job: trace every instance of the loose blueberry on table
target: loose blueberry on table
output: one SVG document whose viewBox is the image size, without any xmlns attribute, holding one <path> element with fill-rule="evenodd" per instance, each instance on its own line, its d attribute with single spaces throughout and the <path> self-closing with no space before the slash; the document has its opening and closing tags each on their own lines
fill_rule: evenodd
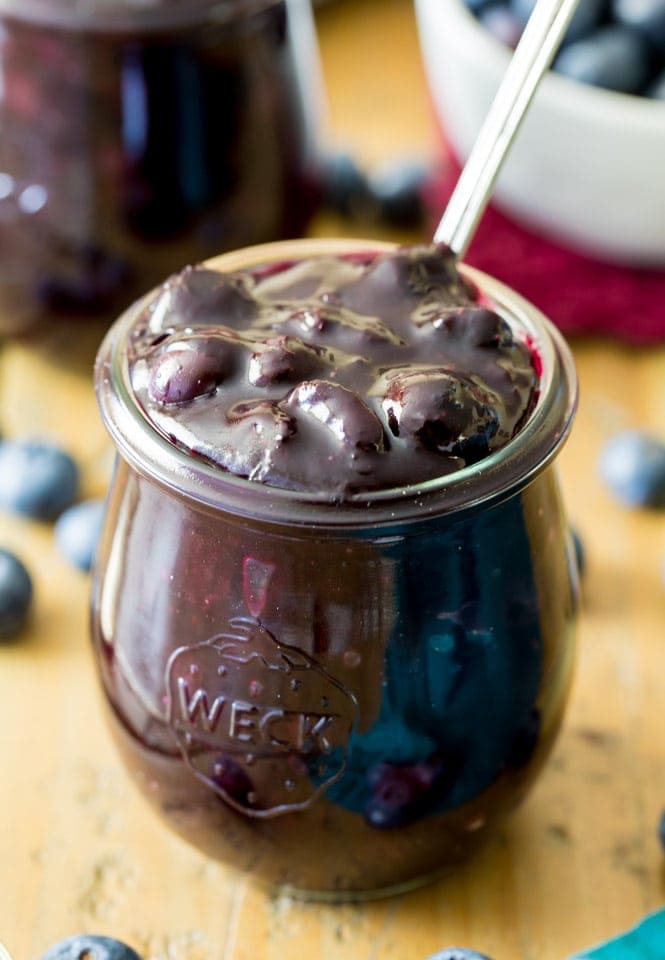
<svg viewBox="0 0 665 960">
<path fill-rule="evenodd" d="M 56 445 L 46 440 L 20 438 L 6 441 L 0 445 L 0 508 L 40 520 L 53 520 L 76 500 L 79 484 L 79 472 L 76 464 L 70 455 Z"/>
<path fill-rule="evenodd" d="M 325 157 L 323 167 L 324 192 L 322 197 L 327 208 L 343 217 L 366 220 L 375 218 L 376 212 L 375 203 L 371 195 L 368 179 L 363 170 L 351 155 L 342 151 L 334 151 Z"/>
<path fill-rule="evenodd" d="M 324 203 L 327 208 L 343 217 L 357 221 L 397 228 L 416 228 L 422 225 L 425 213 L 423 192 L 428 175 L 427 164 L 417 159 L 395 159 L 367 174 L 349 154 L 338 151 L 330 154 L 323 163 Z"/>
<path fill-rule="evenodd" d="M 103 936 L 84 934 L 72 936 L 53 945 L 42 955 L 41 960 L 143 960 L 129 945 L 118 940 Z"/>
<path fill-rule="evenodd" d="M 665 507 L 665 442 L 644 432 L 635 430 L 627 430 L 613 436 L 605 445 L 601 453 L 599 464 L 599 471 L 601 478 L 617 499 L 628 506 L 639 507 Z"/>
<path fill-rule="evenodd" d="M 22 631 L 26 624 L 30 609 L 33 592 L 32 580 L 24 564 L 12 553 L 0 547 L 0 641 L 14 638 Z"/>
<path fill-rule="evenodd" d="M 380 219 L 386 226 L 413 228 L 420 226 L 423 222 L 425 216 L 423 190 L 429 172 L 425 163 L 416 159 L 406 159 L 393 161 L 373 171 L 369 178 L 369 185 L 378 205 Z"/>
<path fill-rule="evenodd" d="M 428 960 L 492 960 L 486 955 L 478 952 L 474 950 L 462 947 L 448 947 L 426 959 Z"/>
<path fill-rule="evenodd" d="M 54 531 L 56 544 L 61 554 L 75 566 L 84 571 L 89 571 L 93 562 L 103 522 L 104 502 L 99 499 L 90 499 L 74 505 L 65 510 L 57 520 Z"/>
</svg>

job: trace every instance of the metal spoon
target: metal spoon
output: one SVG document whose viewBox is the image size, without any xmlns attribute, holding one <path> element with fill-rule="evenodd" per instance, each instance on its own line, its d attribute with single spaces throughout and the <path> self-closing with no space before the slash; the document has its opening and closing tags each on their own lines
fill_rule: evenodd
<svg viewBox="0 0 665 960">
<path fill-rule="evenodd" d="M 580 0 L 537 0 L 488 113 L 458 180 L 434 235 L 435 242 L 447 244 L 459 260 L 464 256 L 491 195 L 495 180 L 540 82 L 551 63 Z"/>
</svg>

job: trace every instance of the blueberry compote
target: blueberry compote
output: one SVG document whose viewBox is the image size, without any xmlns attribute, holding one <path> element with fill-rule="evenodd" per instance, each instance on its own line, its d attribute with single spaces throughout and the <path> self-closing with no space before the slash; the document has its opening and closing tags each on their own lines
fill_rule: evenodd
<svg viewBox="0 0 665 960">
<path fill-rule="evenodd" d="M 16 0 L 2 4 L 0 15 L 1 96 L 0 123 L 0 332 L 20 332 L 50 325 L 57 319 L 112 319 L 134 299 L 182 265 L 240 245 L 289 236 L 302 230 L 315 204 L 317 174 L 307 125 L 300 49 L 291 28 L 286 0 L 201 0 L 187 4 L 169 0 L 89 0 L 74 4 L 67 0 Z"/>
<path fill-rule="evenodd" d="M 108 335 L 97 362 L 97 386 L 102 412 L 120 451 L 95 575 L 93 627 L 102 681 L 121 751 L 141 788 L 174 829 L 206 852 L 281 887 L 330 898 L 356 897 L 404 888 L 447 869 L 470 852 L 532 783 L 558 728 L 570 679 L 576 567 L 551 461 L 569 427 L 574 401 L 574 377 L 565 345 L 531 307 L 517 320 L 505 291 L 471 271 L 459 272 L 445 248 L 427 247 L 343 254 L 329 242 L 304 241 L 247 251 L 223 257 L 212 267 L 188 268 L 127 314 Z"/>
<path fill-rule="evenodd" d="M 179 445 L 233 473 L 259 482 L 341 499 L 353 492 L 414 484 L 438 477 L 480 460 L 509 441 L 529 412 L 538 381 L 531 352 L 498 313 L 478 303 L 474 289 L 457 274 L 452 256 L 438 248 L 418 247 L 379 257 L 323 257 L 263 271 L 223 274 L 207 268 L 189 268 L 166 283 L 158 299 L 150 304 L 133 332 L 131 361 L 133 391 L 156 427 Z"/>
</svg>

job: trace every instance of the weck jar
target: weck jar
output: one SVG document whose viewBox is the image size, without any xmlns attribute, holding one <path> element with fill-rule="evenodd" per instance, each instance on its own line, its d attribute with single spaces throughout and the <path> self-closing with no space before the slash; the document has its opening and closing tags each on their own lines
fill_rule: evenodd
<svg viewBox="0 0 665 960">
<path fill-rule="evenodd" d="M 186 446 L 147 416 L 129 366 L 142 316 L 155 324 L 162 308 L 155 290 L 121 317 L 107 336 L 97 359 L 96 384 L 102 416 L 119 452 L 93 584 L 93 636 L 100 677 L 115 739 L 129 771 L 150 804 L 171 828 L 207 854 L 293 894 L 336 900 L 375 896 L 410 888 L 452 868 L 472 852 L 529 790 L 552 745 L 564 712 L 574 662 L 577 571 L 554 463 L 571 425 L 576 399 L 576 379 L 570 354 L 560 335 L 529 303 L 487 275 L 462 266 L 463 281 L 480 291 L 481 302 L 509 321 L 514 338 L 529 351 L 536 381 L 528 416 L 507 444 L 444 476 L 337 497 L 232 474 Z M 258 268 L 263 277 L 321 254 L 370 259 L 393 248 L 360 241 L 313 240 L 262 246 L 221 256 L 210 265 L 223 272 Z M 167 350 L 173 326 L 165 319 L 151 349 Z M 208 317 L 183 325 L 184 337 L 211 331 Z M 308 409 L 317 430 L 325 403 Z M 312 323 L 313 312 L 299 311 L 299 322 Z M 325 423 L 339 434 L 341 419 Z M 369 341 L 382 333 L 375 320 Z"/>
<path fill-rule="evenodd" d="M 319 175 L 315 125 L 317 113 L 317 49 L 308 0 L 0 0 L 0 335 L 48 332 L 60 323 L 112 319 L 138 297 L 184 263 L 194 263 L 223 250 L 301 234 L 318 201 Z"/>
</svg>

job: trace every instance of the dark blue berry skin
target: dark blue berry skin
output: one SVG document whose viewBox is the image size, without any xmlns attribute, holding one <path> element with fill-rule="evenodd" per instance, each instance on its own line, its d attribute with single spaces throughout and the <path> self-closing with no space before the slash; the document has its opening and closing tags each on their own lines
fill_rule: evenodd
<svg viewBox="0 0 665 960">
<path fill-rule="evenodd" d="M 239 763 L 231 757 L 225 756 L 219 756 L 213 764 L 212 773 L 212 780 L 228 798 L 229 797 L 242 807 L 252 807 L 252 798 L 255 788 L 250 778 Z"/>
<path fill-rule="evenodd" d="M 102 936 L 81 934 L 70 937 L 53 945 L 42 955 L 41 960 L 142 960 L 138 953 L 127 945 L 117 940 Z"/>
<path fill-rule="evenodd" d="M 640 32 L 657 48 L 665 53 L 665 3 L 661 0 L 613 0 L 612 10 L 615 20 L 624 26 Z"/>
<path fill-rule="evenodd" d="M 369 768 L 366 775 L 371 794 L 365 809 L 365 818 L 369 825 L 378 829 L 388 829 L 405 825 L 426 814 L 427 810 L 445 793 L 446 789 L 454 779 L 461 765 L 459 758 L 452 756 L 445 761 L 437 757 L 414 764 L 397 764 L 382 762 Z"/>
<path fill-rule="evenodd" d="M 477 15 L 482 9 L 492 2 L 492 0 L 464 0 L 465 6 L 473 13 Z"/>
<path fill-rule="evenodd" d="M 665 101 L 665 70 L 663 70 L 648 87 L 646 92 L 648 96 L 656 99 Z"/>
<path fill-rule="evenodd" d="M 376 204 L 377 218 L 386 226 L 410 228 L 421 225 L 424 218 L 423 188 L 428 172 L 426 164 L 415 160 L 400 160 L 389 164 L 374 172 L 369 179 L 371 194 Z"/>
<path fill-rule="evenodd" d="M 624 504 L 635 507 L 665 507 L 665 443 L 640 431 L 625 431 L 612 438 L 604 447 L 599 462 L 599 472 L 602 479 L 616 497 Z"/>
<path fill-rule="evenodd" d="M 487 4 L 478 14 L 478 18 L 490 33 L 507 46 L 514 49 L 519 41 L 523 26 L 522 22 L 516 17 L 511 8 L 500 1 Z"/>
<path fill-rule="evenodd" d="M 39 520 L 53 520 L 76 500 L 79 484 L 79 475 L 77 466 L 69 454 L 49 442 L 36 440 L 10 440 L 0 445 L 0 508 Z"/>
<path fill-rule="evenodd" d="M 349 154 L 337 152 L 329 155 L 324 162 L 324 203 L 327 208 L 343 217 L 362 220 L 374 219 L 376 212 L 367 177 Z"/>
<path fill-rule="evenodd" d="M 61 554 L 75 566 L 85 572 L 89 571 L 94 560 L 103 522 L 104 512 L 104 500 L 91 499 L 72 506 L 63 512 L 56 522 L 54 532 L 57 547 Z"/>
<path fill-rule="evenodd" d="M 599 29 L 592 34 L 565 47 L 558 56 L 554 64 L 554 70 L 571 79 L 608 89 L 626 93 L 639 93 L 648 82 L 650 66 L 650 51 L 646 40 L 634 31 L 611 23 Z"/>
<path fill-rule="evenodd" d="M 587 36 L 600 26 L 607 12 L 608 0 L 581 0 L 579 5 L 569 25 L 564 39 L 565 43 L 573 42 Z M 525 25 L 534 8 L 536 0 L 511 0 L 510 6 L 516 18 L 521 24 Z"/>
<path fill-rule="evenodd" d="M 660 819 L 658 828 L 658 832 L 660 843 L 665 850 L 665 810 L 663 810 Z"/>
<path fill-rule="evenodd" d="M 23 563 L 13 554 L 0 548 L 0 640 L 12 639 L 18 635 L 26 625 L 31 605 L 33 590 L 31 577 Z"/>
<path fill-rule="evenodd" d="M 492 960 L 488 956 L 467 948 L 461 947 L 448 947 L 439 952 L 430 956 L 427 960 Z"/>
</svg>

